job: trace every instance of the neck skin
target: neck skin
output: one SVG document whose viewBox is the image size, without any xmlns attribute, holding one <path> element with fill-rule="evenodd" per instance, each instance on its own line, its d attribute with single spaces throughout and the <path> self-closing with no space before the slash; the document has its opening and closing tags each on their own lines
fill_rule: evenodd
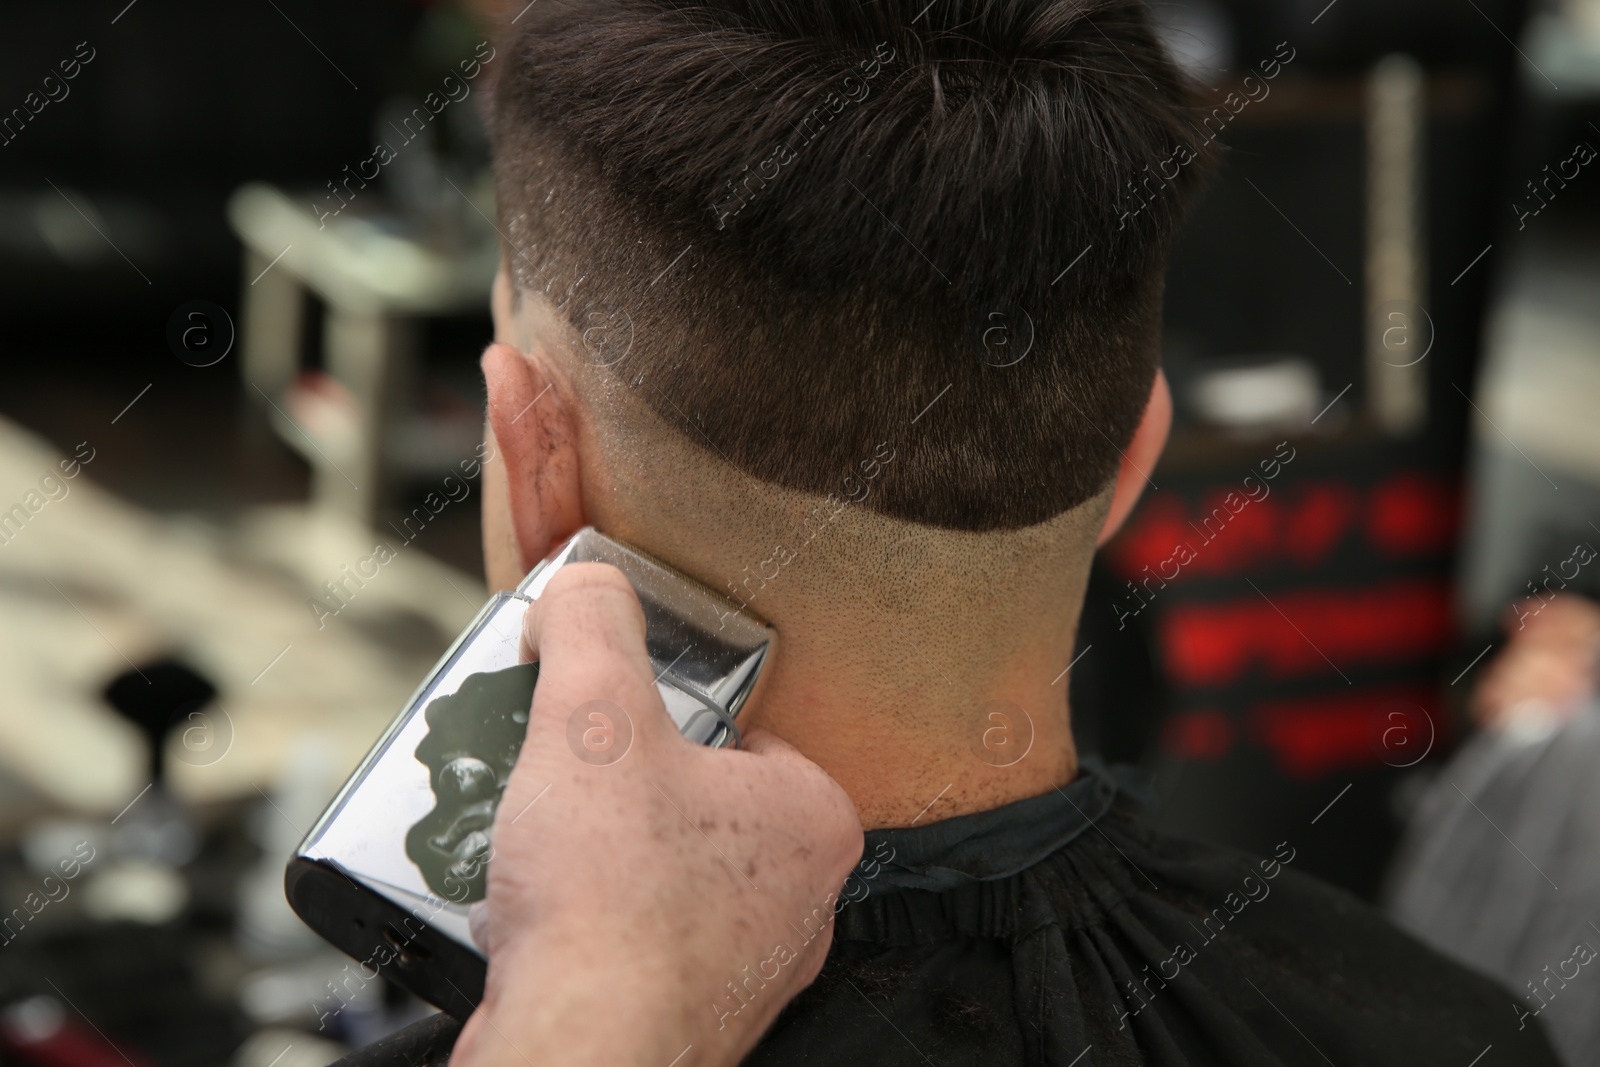
<svg viewBox="0 0 1600 1067">
<path fill-rule="evenodd" d="M 903 827 L 997 807 L 1060 787 L 1076 777 L 1077 759 L 1070 728 L 1066 678 L 1095 540 L 1111 502 L 1110 493 L 1046 524 L 1020 531 L 978 534 L 922 528 L 848 504 L 818 527 L 818 500 L 723 471 L 702 457 L 673 456 L 674 439 L 664 436 L 645 449 L 603 448 L 591 439 L 578 446 L 581 498 L 558 523 L 514 522 L 491 505 L 504 490 L 500 464 L 485 464 L 486 539 L 493 585 L 509 587 L 560 540 L 585 522 L 683 571 L 777 628 L 776 648 L 740 725 L 774 732 L 828 772 L 850 795 L 866 828 Z M 510 512 L 546 514 L 550 508 L 517 508 Z M 505 446 L 539 452 L 530 441 Z"/>
<path fill-rule="evenodd" d="M 866 828 L 904 827 L 997 807 L 1065 785 L 1077 774 L 1077 757 L 1071 734 L 1062 650 L 1070 657 L 1074 626 L 1044 619 L 1031 640 L 1000 664 L 982 662 L 981 641 L 964 646 L 923 640 L 913 619 L 884 620 L 878 627 L 850 627 L 864 644 L 856 656 L 840 648 L 835 634 L 794 624 L 780 631 L 780 646 L 767 686 L 750 718 L 750 724 L 774 731 L 827 771 L 851 795 Z"/>
<path fill-rule="evenodd" d="M 744 725 L 773 731 L 827 771 L 850 794 L 867 829 L 918 825 L 1048 792 L 1076 777 L 1077 757 L 1071 734 L 1065 670 L 1071 658 L 1094 536 L 1103 508 L 1090 505 L 1090 513 L 1030 531 L 982 535 L 927 531 L 885 542 L 893 521 L 852 506 L 815 535 L 771 581 L 756 588 L 740 585 L 751 610 L 779 630 L 775 653 L 743 720 Z M 702 485 L 693 492 L 703 525 L 659 515 L 647 523 L 609 514 L 603 498 L 585 502 L 600 528 L 684 570 L 725 594 L 730 580 L 772 552 L 729 551 L 675 533 L 703 529 L 709 491 Z M 741 545 L 794 544 L 776 536 L 739 536 Z M 737 515 L 754 509 L 722 500 Z M 793 525 L 779 520 L 772 528 L 793 532 Z"/>
</svg>

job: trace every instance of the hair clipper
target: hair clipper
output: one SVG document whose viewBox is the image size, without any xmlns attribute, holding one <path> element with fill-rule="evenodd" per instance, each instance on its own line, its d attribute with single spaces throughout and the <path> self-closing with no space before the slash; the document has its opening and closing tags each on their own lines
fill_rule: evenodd
<svg viewBox="0 0 1600 1067">
<path fill-rule="evenodd" d="M 620 568 L 638 594 L 646 617 L 646 644 L 665 706 L 684 737 L 715 748 L 739 744 L 738 715 L 754 690 L 776 635 L 771 628 L 725 598 L 625 545 L 586 527 L 528 575 L 515 591 L 495 595 L 445 653 L 301 843 L 285 872 L 289 905 L 315 932 L 362 964 L 462 1020 L 481 1000 L 487 963 L 468 933 L 468 909 L 485 895 L 494 811 L 520 752 L 539 666 L 522 658 L 522 616 L 558 569 L 573 562 L 604 562 Z M 587 736 L 580 723 L 573 735 Z"/>
</svg>

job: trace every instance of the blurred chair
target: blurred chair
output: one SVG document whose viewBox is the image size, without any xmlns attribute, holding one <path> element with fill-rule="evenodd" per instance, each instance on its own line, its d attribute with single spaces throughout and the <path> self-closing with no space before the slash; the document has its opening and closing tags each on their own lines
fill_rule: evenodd
<svg viewBox="0 0 1600 1067">
<path fill-rule="evenodd" d="M 441 245 L 404 232 L 393 218 L 353 215 L 319 223 L 315 214 L 274 187 L 252 183 L 235 192 L 228 205 L 229 222 L 245 247 L 242 287 L 242 369 L 247 385 L 269 407 L 272 426 L 313 468 L 313 502 L 319 507 L 369 522 L 376 513 L 386 490 L 407 467 L 445 466 L 456 455 L 427 456 L 414 463 L 404 450 L 429 436 L 404 432 L 417 354 L 417 323 L 423 317 L 455 315 L 483 308 L 499 260 L 499 248 L 488 223 L 493 205 L 478 207 L 489 240 L 473 239 Z M 308 294 L 324 301 L 323 374 L 309 373 L 305 323 Z"/>
</svg>

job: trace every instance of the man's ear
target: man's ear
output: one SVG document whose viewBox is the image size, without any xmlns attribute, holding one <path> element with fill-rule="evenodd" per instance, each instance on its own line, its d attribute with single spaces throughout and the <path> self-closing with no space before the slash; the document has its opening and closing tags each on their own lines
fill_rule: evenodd
<svg viewBox="0 0 1600 1067">
<path fill-rule="evenodd" d="M 538 354 L 526 355 L 507 344 L 495 343 L 485 351 L 481 363 L 487 386 L 489 431 L 495 456 L 486 465 L 486 493 L 503 477 L 510 531 L 524 573 L 547 556 L 556 545 L 586 524 L 582 503 L 577 426 L 570 405 L 571 400 Z"/>
<path fill-rule="evenodd" d="M 1170 389 L 1163 370 L 1158 369 L 1140 426 L 1122 455 L 1112 504 L 1097 541 L 1097 547 L 1107 542 L 1118 532 L 1138 501 L 1165 446 L 1172 423 L 1173 407 Z"/>
</svg>

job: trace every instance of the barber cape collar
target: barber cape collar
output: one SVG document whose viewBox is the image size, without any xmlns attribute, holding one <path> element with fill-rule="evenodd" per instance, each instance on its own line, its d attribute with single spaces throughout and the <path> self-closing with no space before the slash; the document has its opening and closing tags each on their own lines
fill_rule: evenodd
<svg viewBox="0 0 1600 1067">
<path fill-rule="evenodd" d="M 1148 783 L 1141 771 L 1126 767 L 1109 768 L 1094 758 L 1082 759 L 1078 778 L 1067 785 L 1001 807 L 918 826 L 872 831 L 866 834 L 865 857 L 878 859 L 881 867 L 871 882 L 873 892 L 900 890 L 946 891 L 966 884 L 1006 879 L 1040 862 L 1088 830 L 1112 809 L 1119 791 L 1149 803 Z"/>
</svg>

